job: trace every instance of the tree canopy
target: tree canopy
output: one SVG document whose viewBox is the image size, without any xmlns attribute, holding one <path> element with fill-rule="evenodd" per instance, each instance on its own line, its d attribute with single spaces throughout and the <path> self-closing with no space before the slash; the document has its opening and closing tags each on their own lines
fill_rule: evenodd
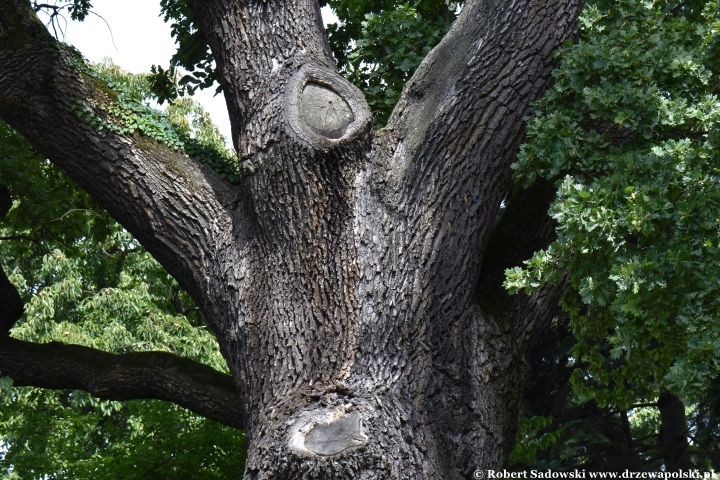
<svg viewBox="0 0 720 480">
<path fill-rule="evenodd" d="M 720 155 L 720 107 L 716 77 L 719 72 L 718 3 L 702 2 L 678 4 L 627 2 L 589 4 L 583 15 L 583 38 L 562 54 L 562 64 L 555 71 L 556 85 L 536 106 L 535 116 L 529 121 L 528 142 L 522 149 L 515 171 L 526 186 L 540 176 L 556 181 L 559 194 L 550 212 L 558 223 L 556 242 L 533 257 L 525 271 L 514 269 L 507 284 L 511 289 L 532 288 L 540 282 L 564 278 L 568 285 L 563 301 L 577 341 L 574 357 L 588 362 L 588 370 L 578 370 L 573 380 L 578 388 L 597 386 L 594 395 L 603 405 L 611 398 L 622 407 L 657 396 L 659 388 L 668 388 L 686 398 L 698 398 L 720 373 L 719 259 Z"/>
</svg>

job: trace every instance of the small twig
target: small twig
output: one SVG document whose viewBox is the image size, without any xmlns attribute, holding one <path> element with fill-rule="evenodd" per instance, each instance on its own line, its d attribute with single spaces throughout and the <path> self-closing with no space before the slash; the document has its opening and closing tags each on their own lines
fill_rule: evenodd
<svg viewBox="0 0 720 480">
<path fill-rule="evenodd" d="M 29 236 L 23 235 L 13 235 L 11 236 L 2 236 L 0 237 L 0 241 L 5 240 L 26 240 L 30 241 L 34 243 L 39 243 L 39 238 L 33 238 Z"/>
<path fill-rule="evenodd" d="M 88 209 L 72 209 L 57 218 L 51 219 L 45 222 L 34 232 L 34 236 L 24 235 L 13 235 L 0 237 L 0 240 L 27 240 L 37 244 L 46 236 L 46 230 L 49 225 L 54 222 L 63 221 L 69 214 L 77 212 L 82 212 L 90 214 L 102 220 L 106 226 L 108 225 L 106 220 L 98 213 Z M 65 250 L 69 250 L 67 246 L 63 244 L 60 240 L 49 234 L 50 238 L 62 246 Z"/>
<path fill-rule="evenodd" d="M 56 11 L 60 8 L 62 8 L 56 5 L 44 4 L 39 4 L 35 3 L 34 6 L 34 10 L 36 13 L 42 9 L 45 8 L 52 9 Z"/>
<path fill-rule="evenodd" d="M 129 255 L 140 251 L 140 249 L 127 249 L 120 252 L 113 277 L 113 286 L 117 286 L 119 281 L 119 277 L 121 273 L 124 266 L 125 261 Z"/>
<path fill-rule="evenodd" d="M 657 402 L 653 403 L 645 403 L 635 404 L 628 407 L 628 409 L 644 408 L 653 407 L 658 407 Z"/>
<path fill-rule="evenodd" d="M 111 36 L 111 41 L 113 45 L 117 52 L 119 50 L 118 49 L 114 41 L 114 38 L 111 27 L 104 17 L 92 11 L 88 12 L 94 15 L 101 19 L 106 25 L 108 29 Z"/>
<path fill-rule="evenodd" d="M 61 13 L 63 9 L 69 8 L 69 6 L 58 6 L 56 1 L 54 5 L 46 3 L 41 4 L 35 3 L 33 5 L 34 10 L 36 13 L 44 9 L 52 10 L 52 13 L 49 14 L 49 21 L 45 25 L 46 27 L 50 26 L 54 33 L 55 38 L 60 38 L 57 31 L 56 24 L 57 18 L 62 18 L 65 22 L 66 25 L 65 30 L 67 29 L 67 21 Z M 63 42 L 65 39 L 65 32 L 61 27 L 60 30 L 62 32 L 62 36 Z"/>
</svg>

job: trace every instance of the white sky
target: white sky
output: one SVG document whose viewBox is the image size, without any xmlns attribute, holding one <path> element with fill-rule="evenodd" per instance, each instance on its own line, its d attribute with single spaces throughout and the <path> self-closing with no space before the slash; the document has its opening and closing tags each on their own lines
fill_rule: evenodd
<svg viewBox="0 0 720 480">
<path fill-rule="evenodd" d="M 147 73 L 153 64 L 167 67 L 171 56 L 175 51 L 174 41 L 171 36 L 169 24 L 164 23 L 160 15 L 160 3 L 144 0 L 92 0 L 93 12 L 98 15 L 91 15 L 83 22 L 69 22 L 65 28 L 65 41 L 75 46 L 89 61 L 98 62 L 105 57 L 111 57 L 114 63 L 133 73 Z M 195 97 L 205 108 L 230 144 L 230 125 L 223 95 L 214 96 L 214 87 L 196 93 Z M 326 6 L 322 13 L 326 22 L 338 21 Z"/>
</svg>

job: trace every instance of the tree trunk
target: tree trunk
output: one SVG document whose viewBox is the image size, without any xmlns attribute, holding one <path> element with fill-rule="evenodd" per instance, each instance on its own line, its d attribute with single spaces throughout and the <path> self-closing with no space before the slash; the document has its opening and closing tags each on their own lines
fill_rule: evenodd
<svg viewBox="0 0 720 480">
<path fill-rule="evenodd" d="M 666 472 L 676 472 L 682 470 L 690 470 L 694 467 L 688 447 L 688 428 L 684 405 L 676 395 L 664 390 L 660 395 L 658 401 L 658 406 L 661 421 L 659 441 Z"/>
<path fill-rule="evenodd" d="M 160 260 L 201 305 L 212 325 L 241 395 L 249 446 L 245 478 L 470 479 L 476 469 L 501 468 L 510 453 L 516 431 L 526 349 L 535 332 L 553 316 L 560 287 L 549 287 L 532 296 L 507 297 L 501 289 L 504 268 L 515 265 L 549 241 L 553 226 L 545 211 L 552 196 L 545 186 L 509 195 L 511 165 L 521 142 L 530 105 L 550 84 L 554 50 L 574 34 L 580 0 L 469 1 L 445 40 L 431 52 L 406 87 L 386 129 L 372 133 L 372 117 L 361 93 L 338 74 L 325 38 L 317 1 L 301 0 L 279 2 L 220 0 L 188 2 L 214 54 L 227 101 L 243 178 L 239 187 L 226 184 L 205 166 L 150 139 L 97 130 L 72 112 L 76 103 L 107 118 L 101 105 L 111 101 L 73 62 L 71 56 L 48 37 L 24 0 L 2 0 L 0 15 L 11 20 L 0 31 L 0 115 L 101 203 Z M 497 222 L 503 198 L 508 207 Z"/>
</svg>

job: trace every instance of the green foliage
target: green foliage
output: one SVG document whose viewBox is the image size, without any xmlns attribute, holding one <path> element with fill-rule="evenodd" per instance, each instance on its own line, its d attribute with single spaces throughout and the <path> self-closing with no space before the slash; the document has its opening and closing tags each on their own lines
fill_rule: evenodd
<svg viewBox="0 0 720 480">
<path fill-rule="evenodd" d="M 135 401 L 120 403 L 100 402 L 81 392 L 55 392 L 26 388 L 3 389 L 0 399 L 2 414 L 0 429 L 6 450 L 0 463 L 5 478 L 14 479 L 143 479 L 173 479 L 182 480 L 190 478 L 217 479 L 237 478 L 243 467 L 244 455 L 244 437 L 216 423 L 196 417 L 177 407 L 158 401 Z"/>
<path fill-rule="evenodd" d="M 571 471 L 575 469 L 590 471 L 659 471 L 663 465 L 666 452 L 661 436 L 662 426 L 658 406 L 653 402 L 633 405 L 626 410 L 611 406 L 600 407 L 596 402 L 580 395 L 571 386 L 569 382 L 574 370 L 585 365 L 574 356 L 572 350 L 576 342 L 571 332 L 567 316 L 561 316 L 553 322 L 548 330 L 530 351 L 527 360 L 532 367 L 523 401 L 523 413 L 530 418 L 553 418 L 552 428 L 540 428 L 524 433 L 522 428 L 514 451 L 520 453 L 527 452 L 534 442 L 547 432 L 554 433 L 555 441 L 534 451 L 534 457 L 514 455 L 513 470 L 538 470 Z M 704 393 L 691 407 L 686 408 L 687 428 L 692 440 L 687 447 L 696 468 L 703 470 L 717 469 L 720 464 L 720 446 L 718 442 L 720 427 L 720 382 L 716 379 L 712 388 Z"/>
<path fill-rule="evenodd" d="M 158 99 L 158 103 L 162 105 L 166 101 L 171 101 L 184 95 L 187 90 L 178 83 L 177 76 L 177 70 L 172 63 L 167 70 L 155 65 L 151 65 L 151 73 L 148 79 L 152 93 Z"/>
<path fill-rule="evenodd" d="M 218 79 L 217 71 L 206 39 L 195 25 L 194 15 L 185 0 L 161 0 L 161 9 L 165 22 L 171 22 L 171 32 L 178 45 L 178 49 L 171 59 L 171 67 L 181 67 L 188 73 L 181 78 L 180 85 L 185 93 L 192 94 L 198 89 L 208 88 L 217 83 Z M 219 93 L 223 90 L 218 86 L 215 93 Z"/>
<path fill-rule="evenodd" d="M 79 344 L 114 352 L 162 350 L 190 357 L 223 371 L 227 370 L 211 331 L 189 297 L 159 264 L 126 232 L 84 192 L 27 145 L 25 141 L 4 123 L 0 123 L 0 183 L 9 186 L 15 205 L 0 224 L 0 254 L 4 268 L 26 302 L 26 313 L 12 331 L 13 337 L 40 342 L 56 341 Z M 200 417 L 176 406 L 159 401 L 103 402 L 82 392 L 13 388 L 5 380 L 0 387 L 0 468 L 7 478 L 178 478 L 237 478 L 244 461 L 244 434 Z M 189 106 L 177 105 L 170 115 L 182 115 Z"/>
<path fill-rule="evenodd" d="M 83 21 L 89 14 L 92 7 L 90 0 L 64 0 L 71 5 L 67 6 L 72 20 Z"/>
<path fill-rule="evenodd" d="M 560 435 L 559 431 L 551 431 L 547 430 L 553 425 L 553 417 L 534 416 L 530 418 L 522 418 L 520 422 L 517 442 L 512 452 L 508 463 L 510 467 L 537 461 L 537 451 L 549 448 L 556 443 Z"/>
<path fill-rule="evenodd" d="M 385 125 L 399 97 L 403 86 L 410 78 L 420 63 L 432 48 L 441 40 L 453 21 L 460 2 L 448 2 L 437 0 L 420 0 L 404 2 L 329 0 L 328 4 L 334 11 L 341 23 L 328 25 L 328 37 L 341 73 L 362 90 L 375 117 L 375 128 Z"/>
<path fill-rule="evenodd" d="M 530 185 L 538 175 L 558 181 L 558 196 L 550 212 L 557 222 L 557 241 L 527 262 L 526 268 L 509 270 L 506 285 L 512 292 L 533 290 L 543 283 L 566 279 L 568 287 L 562 301 L 577 340 L 572 356 L 586 363 L 571 378 L 581 397 L 625 408 L 639 400 L 654 400 L 661 387 L 668 387 L 689 402 L 698 399 L 720 373 L 720 217 L 720 123 L 718 34 L 720 30 L 720 16 L 717 0 L 676 3 L 622 0 L 590 3 L 582 14 L 583 39 L 562 51 L 562 63 L 555 73 L 556 85 L 536 106 L 528 125 L 528 139 L 515 166 L 519 180 Z"/>
</svg>

